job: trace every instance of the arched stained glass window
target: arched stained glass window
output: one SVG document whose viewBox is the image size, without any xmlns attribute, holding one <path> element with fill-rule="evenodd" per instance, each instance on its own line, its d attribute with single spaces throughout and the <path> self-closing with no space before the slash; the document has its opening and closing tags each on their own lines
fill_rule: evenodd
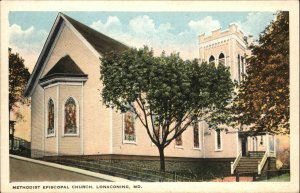
<svg viewBox="0 0 300 193">
<path fill-rule="evenodd" d="M 135 113 L 132 112 L 132 110 L 128 110 L 124 115 L 124 140 L 128 142 L 135 142 L 136 140 L 135 127 L 135 123 L 136 117 Z"/>
<path fill-rule="evenodd" d="M 71 97 L 65 102 L 65 110 L 64 120 L 65 118 L 64 127 L 64 133 L 67 134 L 77 134 L 77 109 L 75 100 Z"/>
<path fill-rule="evenodd" d="M 48 104 L 48 122 L 47 131 L 47 135 L 51 135 L 54 134 L 54 103 L 52 99 L 49 99 Z"/>
</svg>

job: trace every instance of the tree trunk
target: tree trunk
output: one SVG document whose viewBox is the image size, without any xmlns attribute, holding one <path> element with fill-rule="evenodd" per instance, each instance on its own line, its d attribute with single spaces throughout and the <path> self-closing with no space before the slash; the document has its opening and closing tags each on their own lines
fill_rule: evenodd
<svg viewBox="0 0 300 193">
<path fill-rule="evenodd" d="M 158 147 L 159 151 L 160 159 L 160 171 L 163 171 L 164 173 L 165 169 L 165 162 L 164 151 L 164 147 Z"/>
</svg>

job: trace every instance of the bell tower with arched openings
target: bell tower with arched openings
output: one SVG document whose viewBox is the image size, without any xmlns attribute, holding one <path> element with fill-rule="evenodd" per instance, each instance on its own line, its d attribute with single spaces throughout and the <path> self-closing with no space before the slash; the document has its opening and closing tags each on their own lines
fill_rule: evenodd
<svg viewBox="0 0 300 193">
<path fill-rule="evenodd" d="M 230 70 L 232 79 L 236 80 L 240 82 L 242 75 L 246 73 L 246 65 L 245 56 L 250 55 L 250 51 L 248 50 L 246 42 L 244 40 L 244 35 L 242 31 L 237 28 L 239 27 L 235 24 L 230 24 L 228 29 L 223 31 L 220 29 L 214 30 L 211 35 L 206 36 L 205 33 L 199 35 L 199 57 L 201 62 L 213 62 L 216 64 L 222 63 L 223 64 L 230 67 Z"/>
</svg>

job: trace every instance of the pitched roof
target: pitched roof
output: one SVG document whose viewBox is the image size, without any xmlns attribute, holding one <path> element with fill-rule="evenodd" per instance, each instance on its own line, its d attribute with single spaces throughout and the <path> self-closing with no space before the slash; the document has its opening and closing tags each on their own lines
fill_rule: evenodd
<svg viewBox="0 0 300 193">
<path fill-rule="evenodd" d="M 128 47 L 121 43 L 97 31 L 85 25 L 70 17 L 66 15 L 62 14 L 77 30 L 99 53 L 103 55 L 111 51 L 123 51 L 127 49 L 128 49 Z"/>
<path fill-rule="evenodd" d="M 72 59 L 69 55 L 65 55 L 67 56 L 62 57 L 49 71 L 44 77 L 40 79 L 40 82 L 43 82 L 53 78 L 60 77 L 87 77 L 86 73 L 85 75 L 84 73 Z"/>
<path fill-rule="evenodd" d="M 111 51 L 122 51 L 128 49 L 127 46 L 111 38 L 83 24 L 66 15 L 59 13 L 54 23 L 40 55 L 38 59 L 32 74 L 29 80 L 25 90 L 24 95 L 27 97 L 31 96 L 32 93 L 35 88 L 44 68 L 44 66 L 47 60 L 48 55 L 53 47 L 58 34 L 64 23 L 68 25 L 67 26 L 71 25 L 77 32 L 79 34 L 83 37 L 83 41 L 90 45 L 99 55 L 104 55 Z"/>
</svg>

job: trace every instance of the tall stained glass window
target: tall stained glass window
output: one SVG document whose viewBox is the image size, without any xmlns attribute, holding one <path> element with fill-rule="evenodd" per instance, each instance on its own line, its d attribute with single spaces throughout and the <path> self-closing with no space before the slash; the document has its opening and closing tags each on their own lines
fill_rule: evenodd
<svg viewBox="0 0 300 193">
<path fill-rule="evenodd" d="M 64 128 L 64 133 L 67 134 L 77 134 L 77 112 L 78 114 L 75 101 L 71 96 L 66 102 L 65 105 L 65 114 L 64 119 L 65 117 Z"/>
<path fill-rule="evenodd" d="M 124 139 L 125 141 L 134 142 L 136 141 L 135 126 L 135 121 L 136 117 L 135 113 L 134 113 L 130 110 L 128 111 L 124 114 Z"/>
<path fill-rule="evenodd" d="M 182 134 L 178 136 L 175 140 L 176 147 L 177 146 L 182 146 L 183 144 L 182 138 Z"/>
<path fill-rule="evenodd" d="M 194 140 L 194 148 L 200 148 L 199 137 L 199 126 L 198 122 L 197 122 L 193 124 L 193 128 Z"/>
<path fill-rule="evenodd" d="M 182 146 L 183 144 L 182 138 L 182 134 L 180 135 L 179 136 L 175 138 L 175 145 L 178 146 Z M 181 125 L 179 125 L 178 129 L 180 132 L 181 128 Z M 179 124 L 176 120 L 176 125 Z"/>
<path fill-rule="evenodd" d="M 158 136 L 160 142 L 162 138 L 161 134 L 159 121 L 158 118 L 158 116 L 156 115 L 154 115 L 152 116 L 154 128 L 153 129 L 153 133 L 152 135 L 155 140 L 157 139 L 156 136 Z"/>
<path fill-rule="evenodd" d="M 47 135 L 51 135 L 54 134 L 54 103 L 52 99 L 49 99 L 48 104 L 48 122 L 47 131 Z"/>
</svg>

